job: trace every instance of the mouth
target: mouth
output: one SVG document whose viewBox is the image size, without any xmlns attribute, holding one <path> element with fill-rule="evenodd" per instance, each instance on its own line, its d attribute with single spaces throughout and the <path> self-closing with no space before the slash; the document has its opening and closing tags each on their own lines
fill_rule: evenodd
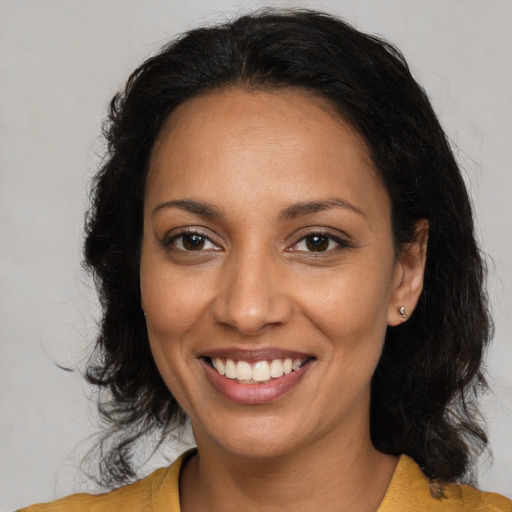
<svg viewBox="0 0 512 512">
<path fill-rule="evenodd" d="M 233 402 L 248 405 L 264 404 L 274 402 L 294 389 L 313 366 L 317 358 L 298 353 L 284 353 L 279 351 L 271 350 L 254 353 L 242 351 L 228 351 L 221 353 L 203 355 L 199 357 L 208 380 L 213 387 L 223 396 Z"/>
<path fill-rule="evenodd" d="M 288 375 L 301 369 L 307 363 L 315 358 L 310 357 L 300 358 L 288 358 L 266 359 L 259 360 L 252 362 L 240 359 L 215 357 L 204 357 L 205 361 L 220 375 L 232 380 L 240 384 L 264 384 Z"/>
</svg>

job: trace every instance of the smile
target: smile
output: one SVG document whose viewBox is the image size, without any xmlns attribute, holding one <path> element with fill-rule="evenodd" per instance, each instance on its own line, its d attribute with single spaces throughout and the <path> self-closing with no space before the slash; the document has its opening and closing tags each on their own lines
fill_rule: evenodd
<svg viewBox="0 0 512 512">
<path fill-rule="evenodd" d="M 299 383 L 314 365 L 316 357 L 296 352 L 288 352 L 273 349 L 256 351 L 243 351 L 235 350 L 224 350 L 209 354 L 204 354 L 198 358 L 208 380 L 215 390 L 229 400 L 240 404 L 253 405 L 270 403 L 275 401 L 292 391 Z"/>
<path fill-rule="evenodd" d="M 211 365 L 220 375 L 238 382 L 242 384 L 266 383 L 274 379 L 280 378 L 300 369 L 308 360 L 308 358 L 288 358 L 282 359 L 262 360 L 252 363 L 242 360 L 236 360 L 228 358 L 224 359 L 216 357 L 209 360 Z"/>
</svg>

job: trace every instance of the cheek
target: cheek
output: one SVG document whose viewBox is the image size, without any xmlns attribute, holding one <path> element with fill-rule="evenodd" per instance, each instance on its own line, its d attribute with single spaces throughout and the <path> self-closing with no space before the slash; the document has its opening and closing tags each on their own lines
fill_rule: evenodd
<svg viewBox="0 0 512 512">
<path fill-rule="evenodd" d="M 390 273 L 382 271 L 382 266 L 368 266 L 362 271 L 345 268 L 333 273 L 324 280 L 310 280 L 308 293 L 302 293 L 302 308 L 310 321 L 330 342 L 330 357 L 342 360 L 355 365 L 376 365 L 380 356 L 387 326 L 388 303 L 391 296 L 391 286 Z"/>
<path fill-rule="evenodd" d="M 165 262 L 159 261 L 155 258 L 148 257 L 142 259 L 141 270 L 141 292 L 150 334 L 154 334 L 158 337 L 179 337 L 187 332 L 206 312 L 211 302 L 212 284 L 204 273 L 191 272 Z"/>
<path fill-rule="evenodd" d="M 391 297 L 391 284 L 390 279 L 382 277 L 382 273 L 372 272 L 370 268 L 365 272 L 347 272 L 343 270 L 330 276 L 323 280 L 313 280 L 302 288 L 308 288 L 308 292 L 302 294 L 305 307 L 327 327 L 332 329 L 341 328 L 362 328 L 380 324 L 387 325 L 387 316 L 388 304 Z"/>
<path fill-rule="evenodd" d="M 142 254 L 141 267 L 141 289 L 151 351 L 161 376 L 184 410 L 188 410 L 190 387 L 188 376 L 190 372 L 188 366 L 194 359 L 190 351 L 189 343 L 185 341 L 188 333 L 202 323 L 210 301 L 207 291 L 212 288 L 205 283 L 205 279 L 192 275 L 186 275 L 180 267 L 170 265 L 168 261 Z"/>
</svg>

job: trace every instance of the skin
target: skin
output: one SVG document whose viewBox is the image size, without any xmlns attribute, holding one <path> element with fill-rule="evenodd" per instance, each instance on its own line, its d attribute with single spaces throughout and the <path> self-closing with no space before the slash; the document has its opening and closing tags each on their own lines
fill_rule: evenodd
<svg viewBox="0 0 512 512">
<path fill-rule="evenodd" d="M 198 97 L 179 106 L 168 119 L 153 149 L 146 189 L 141 268 L 141 291 L 152 352 L 162 377 L 191 420 L 199 452 L 182 470 L 180 493 L 182 510 L 349 511 L 378 510 L 398 460 L 377 451 L 371 443 L 369 429 L 370 382 L 382 350 L 387 326 L 404 322 L 397 309 L 404 305 L 410 315 L 421 293 L 425 258 L 426 225 L 418 224 L 418 241 L 397 253 L 392 241 L 390 200 L 372 165 L 365 143 L 355 130 L 336 116 L 328 103 L 297 90 L 258 92 L 229 88 Z M 255 405 L 237 403 L 220 393 L 207 377 L 203 355 L 220 350 L 237 350 L 249 357 L 260 350 L 298 351 L 312 358 L 295 386 L 277 399 Z M 321 250 L 311 250 L 314 233 L 326 237 Z M 200 250 L 190 250 L 190 231 L 200 235 Z"/>
</svg>

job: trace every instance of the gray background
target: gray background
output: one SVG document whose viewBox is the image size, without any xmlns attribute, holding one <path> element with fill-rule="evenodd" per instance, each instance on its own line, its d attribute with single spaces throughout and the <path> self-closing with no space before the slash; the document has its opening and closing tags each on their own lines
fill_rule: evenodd
<svg viewBox="0 0 512 512">
<path fill-rule="evenodd" d="M 0 511 L 6 511 L 36 501 L 44 501 L 81 489 L 95 490 L 77 468 L 97 423 L 89 390 L 78 372 L 63 372 L 55 364 L 82 368 L 94 336 L 97 307 L 91 282 L 80 269 L 82 217 L 87 204 L 86 187 L 103 151 L 100 127 L 109 100 L 135 66 L 161 46 L 171 36 L 202 23 L 223 20 L 226 15 L 265 5 L 306 6 L 327 10 L 343 16 L 362 30 L 384 35 L 403 50 L 417 79 L 424 85 L 447 132 L 457 148 L 477 210 L 479 235 L 487 253 L 491 254 L 490 291 L 496 322 L 496 339 L 487 359 L 494 391 L 484 400 L 495 462 L 486 457 L 480 465 L 480 487 L 512 495 L 512 346 L 510 335 L 512 328 L 512 212 L 510 158 L 512 127 L 512 2 L 508 0 L 332 0 L 301 2 L 132 0 L 0 0 L 0 449 Z M 175 442 L 166 450 L 169 459 L 184 447 Z M 145 467 L 146 472 L 167 459 L 160 454 Z"/>
</svg>

